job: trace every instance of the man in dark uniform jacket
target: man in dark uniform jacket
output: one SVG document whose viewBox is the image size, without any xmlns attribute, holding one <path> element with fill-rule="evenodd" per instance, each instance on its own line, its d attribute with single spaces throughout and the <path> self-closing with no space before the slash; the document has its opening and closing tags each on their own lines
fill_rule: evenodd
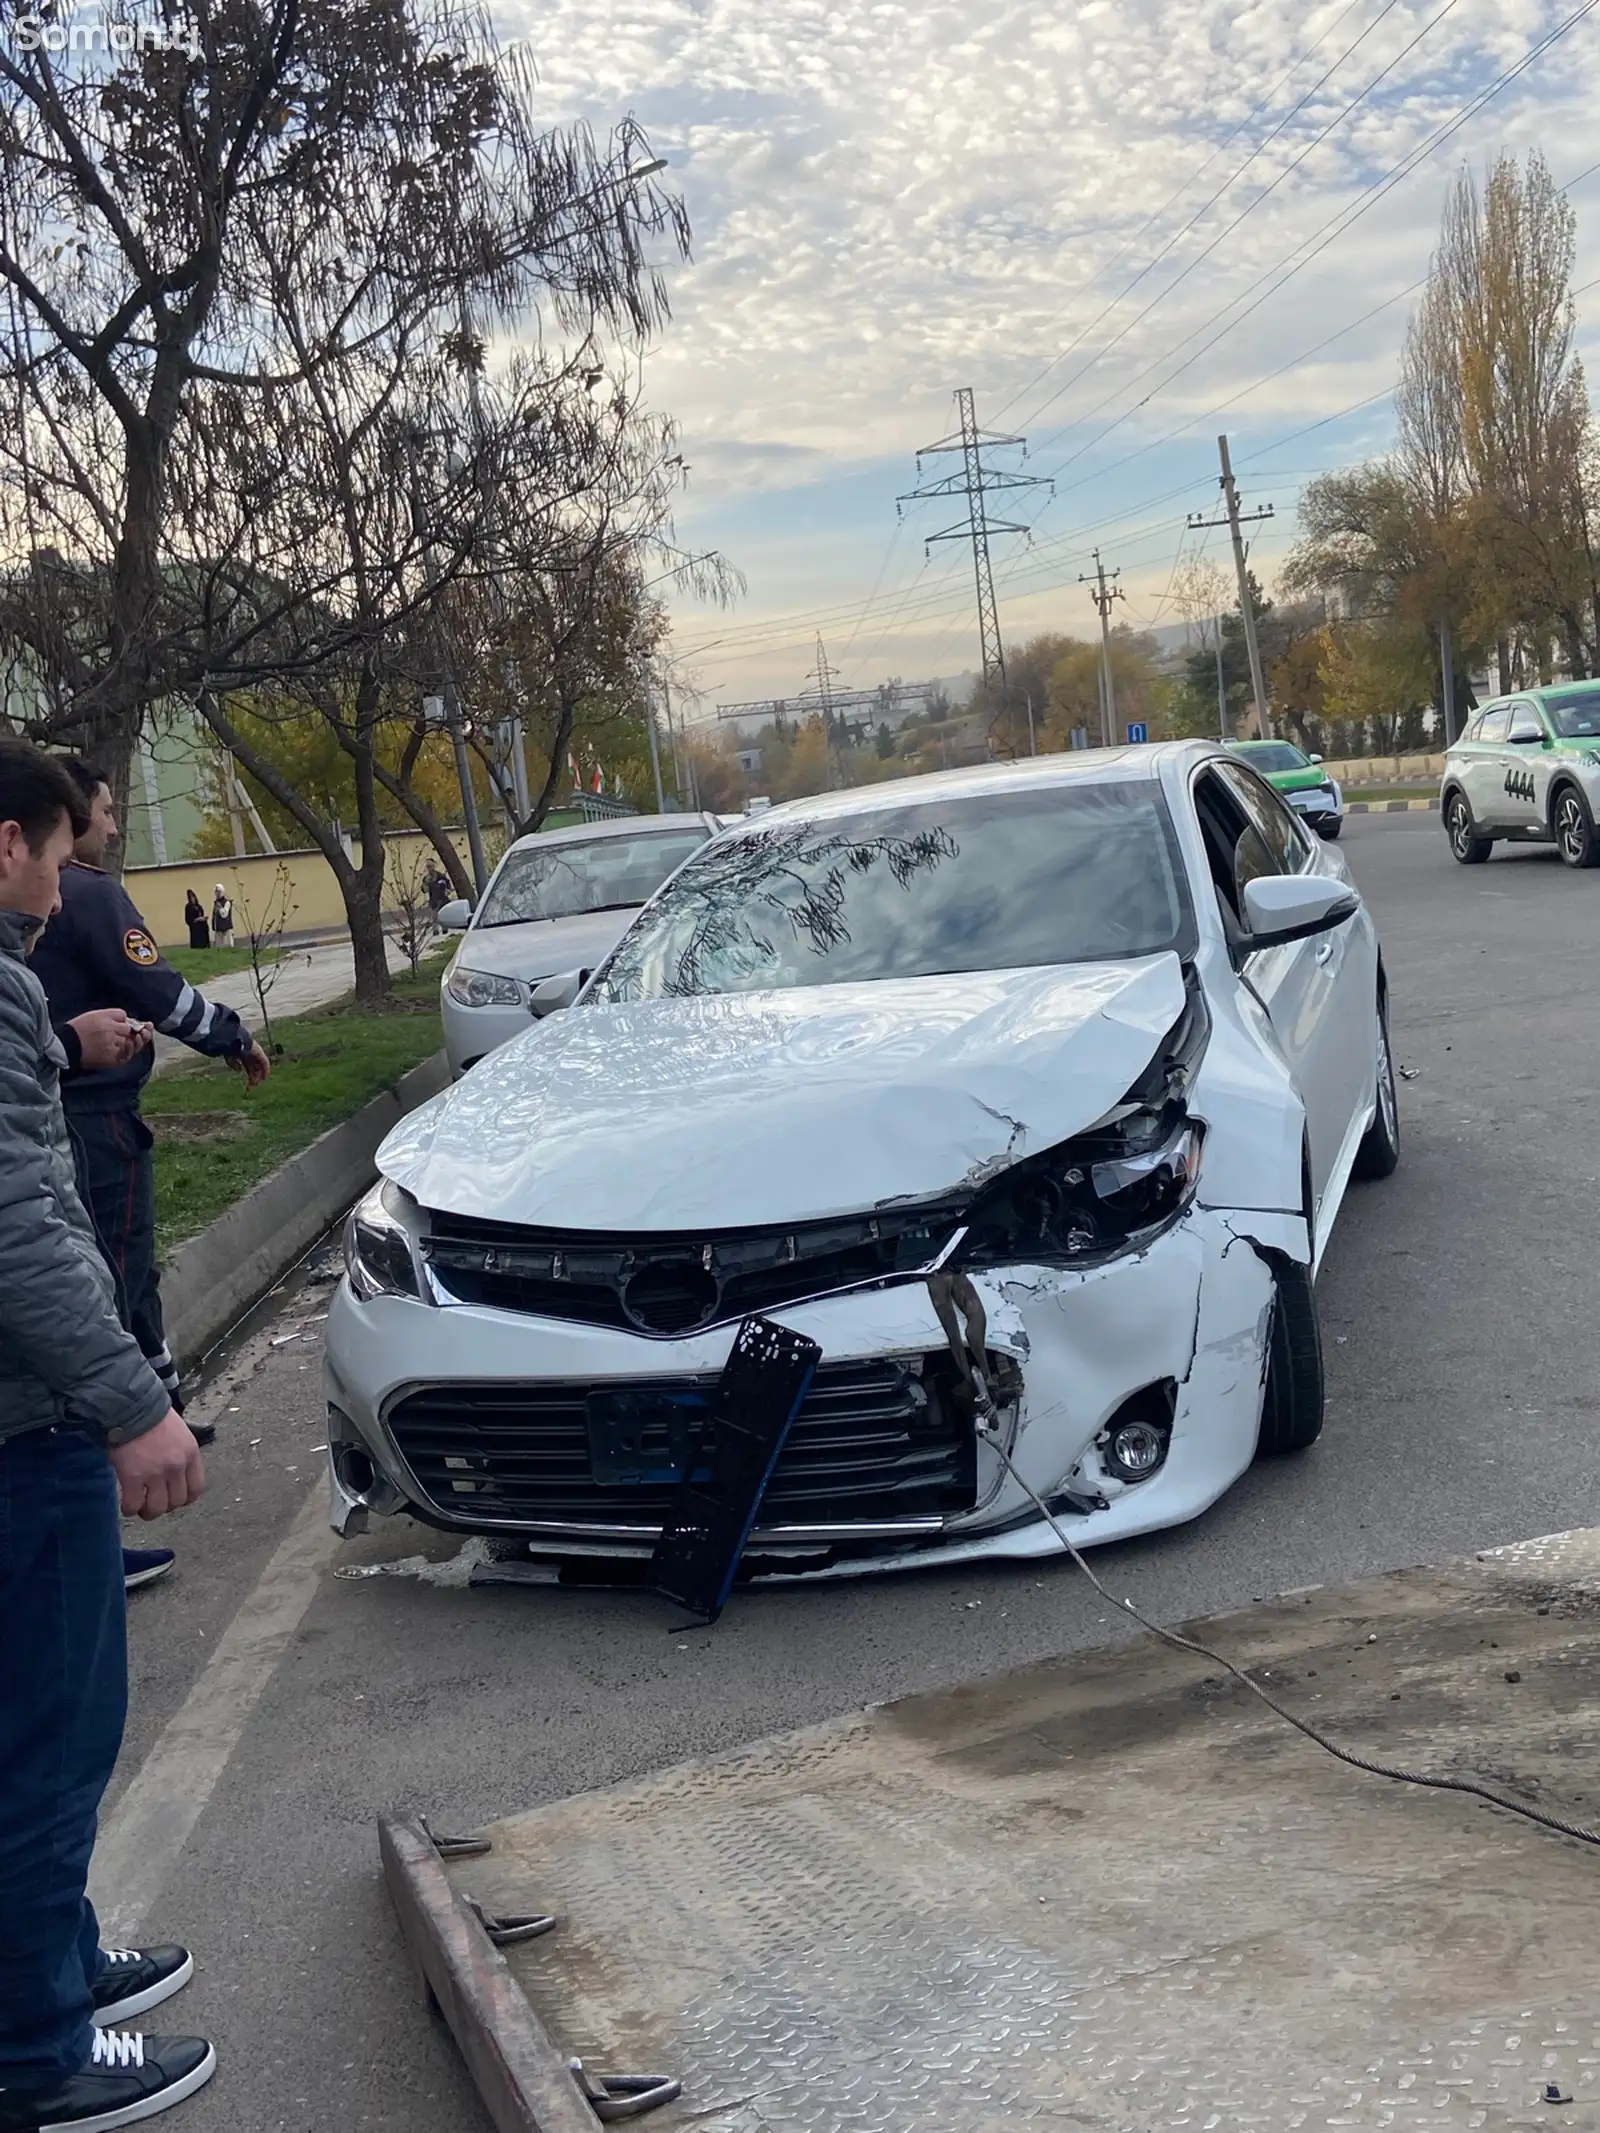
<svg viewBox="0 0 1600 2133">
<path fill-rule="evenodd" d="M 118 1306 L 124 1322 L 181 1412 L 178 1374 L 164 1336 L 155 1241 L 153 1137 L 139 1114 L 140 1097 L 154 1060 L 148 1045 L 118 1066 L 94 1069 L 84 1064 L 72 1023 L 92 1010 L 114 1008 L 242 1071 L 252 1089 L 270 1072 L 268 1058 L 231 1008 L 205 999 L 164 961 L 138 909 L 118 880 L 101 870 L 106 851 L 118 834 L 108 779 L 93 766 L 65 757 L 63 765 L 83 795 L 91 826 L 75 843 L 73 862 L 61 872 L 61 907 L 35 946 L 30 964 L 48 994 L 51 1017 L 70 1062 L 62 1093 L 82 1196 L 116 1282 Z"/>
</svg>

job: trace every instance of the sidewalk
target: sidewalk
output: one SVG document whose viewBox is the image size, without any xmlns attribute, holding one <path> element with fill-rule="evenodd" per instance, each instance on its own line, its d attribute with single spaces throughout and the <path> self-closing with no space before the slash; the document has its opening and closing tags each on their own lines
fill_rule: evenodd
<svg viewBox="0 0 1600 2133">
<path fill-rule="evenodd" d="M 286 948 L 283 961 L 271 967 L 267 1009 L 274 1020 L 299 1015 L 352 991 L 354 980 L 354 951 L 347 940 L 305 948 Z M 242 954 L 240 970 L 208 981 L 200 988 L 205 997 L 236 1009 L 253 1031 L 258 1031 L 260 1013 L 247 956 Z M 155 1040 L 155 1072 L 159 1073 L 175 1059 L 192 1055 L 180 1041 L 158 1035 Z M 393 942 L 387 943 L 390 972 L 406 970 L 407 958 Z"/>
</svg>

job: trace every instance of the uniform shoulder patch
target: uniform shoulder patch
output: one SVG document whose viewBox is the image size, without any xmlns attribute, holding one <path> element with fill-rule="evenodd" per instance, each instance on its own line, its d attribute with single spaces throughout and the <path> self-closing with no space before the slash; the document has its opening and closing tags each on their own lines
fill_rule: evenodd
<svg viewBox="0 0 1600 2133">
<path fill-rule="evenodd" d="M 124 952 L 128 960 L 141 967 L 148 968 L 154 966 L 159 960 L 159 951 L 149 934 L 143 928 L 131 927 L 125 932 L 123 942 Z"/>
</svg>

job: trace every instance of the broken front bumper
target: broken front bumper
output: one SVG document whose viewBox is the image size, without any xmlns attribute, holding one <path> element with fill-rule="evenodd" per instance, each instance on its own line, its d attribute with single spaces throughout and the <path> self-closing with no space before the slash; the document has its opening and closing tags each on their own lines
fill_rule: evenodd
<svg viewBox="0 0 1600 2133">
<path fill-rule="evenodd" d="M 334 1526 L 353 1531 L 372 1512 L 410 1511 L 449 1530 L 520 1537 L 537 1556 L 648 1558 L 673 1487 L 669 1469 L 626 1450 L 613 1418 L 702 1399 L 728 1360 L 734 1327 L 666 1340 L 475 1306 L 434 1307 L 390 1296 L 359 1304 L 343 1286 L 329 1317 L 327 1366 Z M 1274 1282 L 1265 1249 L 1304 1258 L 1304 1225 L 1290 1218 L 1195 1209 L 1148 1249 L 1087 1271 L 1023 1267 L 975 1276 L 1000 1410 L 998 1433 L 1019 1472 L 1086 1546 L 1181 1523 L 1203 1512 L 1252 1462 L 1259 1421 Z M 764 1498 L 746 1564 L 774 1574 L 874 1569 L 923 1561 L 1052 1553 L 1060 1543 L 965 1409 L 945 1332 L 925 1282 L 788 1306 L 774 1316 L 818 1342 L 825 1360 Z M 1143 1481 L 1120 1480 L 1106 1458 L 1107 1427 L 1129 1405 L 1171 1421 L 1163 1463 Z"/>
</svg>

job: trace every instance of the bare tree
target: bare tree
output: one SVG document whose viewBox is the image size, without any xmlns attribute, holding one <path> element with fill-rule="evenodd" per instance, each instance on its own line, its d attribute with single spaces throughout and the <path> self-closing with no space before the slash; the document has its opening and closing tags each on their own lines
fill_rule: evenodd
<svg viewBox="0 0 1600 2133">
<path fill-rule="evenodd" d="M 101 47 L 77 38 L 0 45 L 0 544 L 20 563 L 0 590 L 0 636 L 23 648 L 46 699 L 31 728 L 71 737 L 111 765 L 121 790 L 145 708 L 164 699 L 282 676 L 279 621 L 253 537 L 279 471 L 265 449 L 248 454 L 245 441 L 284 428 L 261 409 L 427 324 L 438 346 L 468 301 L 489 325 L 519 321 L 540 305 L 574 348 L 594 333 L 644 337 L 666 316 L 664 284 L 645 253 L 657 239 L 681 256 L 688 236 L 680 207 L 652 186 L 639 131 L 625 123 L 604 151 L 581 126 L 553 133 L 537 121 L 528 60 L 502 52 L 472 0 L 189 0 L 185 43 L 140 35 L 136 0 L 106 0 Z M 325 641 L 301 640 L 302 671 L 352 650 L 344 556 L 332 545 L 316 593 Z M 291 346 L 282 335 L 285 287 L 297 291 L 305 330 Z M 233 479 L 212 485 L 220 442 L 233 445 Z"/>
<path fill-rule="evenodd" d="M 263 1045 L 269 1053 L 277 1049 L 273 1036 L 268 1002 L 271 993 L 287 964 L 281 943 L 298 906 L 293 894 L 293 880 L 287 865 L 280 860 L 266 889 L 252 899 L 241 883 L 234 898 L 242 918 L 252 982 L 261 1019 Z"/>
<path fill-rule="evenodd" d="M 388 934 L 406 959 L 413 980 L 417 977 L 429 948 L 438 937 L 439 928 L 428 890 L 434 864 L 427 845 L 400 845 L 390 853 L 388 873 Z"/>
</svg>

